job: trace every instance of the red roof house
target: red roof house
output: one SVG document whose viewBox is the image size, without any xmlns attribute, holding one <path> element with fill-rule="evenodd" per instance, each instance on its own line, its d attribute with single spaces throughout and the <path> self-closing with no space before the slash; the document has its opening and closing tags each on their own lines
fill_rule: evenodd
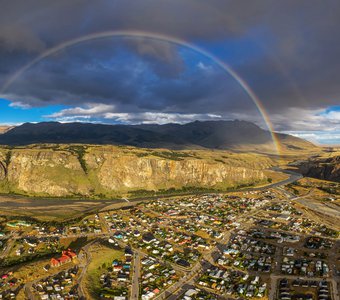
<svg viewBox="0 0 340 300">
<path fill-rule="evenodd" d="M 51 266 L 54 267 L 60 266 L 67 263 L 72 261 L 73 259 L 77 257 L 76 253 L 69 249 L 65 251 L 62 251 L 62 256 L 59 258 L 52 258 L 50 262 Z"/>
</svg>

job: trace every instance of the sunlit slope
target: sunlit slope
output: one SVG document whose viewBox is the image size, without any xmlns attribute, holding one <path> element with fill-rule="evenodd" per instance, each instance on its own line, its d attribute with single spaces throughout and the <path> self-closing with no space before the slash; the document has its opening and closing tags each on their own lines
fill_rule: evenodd
<svg viewBox="0 0 340 300">
<path fill-rule="evenodd" d="M 0 134 L 4 134 L 5 133 L 14 127 L 6 126 L 0 126 Z"/>
<path fill-rule="evenodd" d="M 16 193 L 34 196 L 68 196 L 111 197 L 133 191 L 180 189 L 184 187 L 190 190 L 209 188 L 223 190 L 233 187 L 246 186 L 256 184 L 263 184 L 268 182 L 268 177 L 264 171 L 276 163 L 272 159 L 264 155 L 247 153 L 234 153 L 223 150 L 196 150 L 174 151 L 162 149 L 145 149 L 123 146 L 59 145 L 37 145 L 33 146 L 0 149 L 0 191 L 4 193 Z"/>
<path fill-rule="evenodd" d="M 288 135 L 278 134 L 279 148 L 275 147 L 270 133 L 251 123 L 242 121 L 196 122 L 181 125 L 177 124 L 155 125 L 110 125 L 71 123 L 72 124 L 50 123 L 26 124 L 14 128 L 0 136 L 0 143 L 4 144 L 0 151 L 0 192 L 24 194 L 32 196 L 70 196 L 79 197 L 84 196 L 96 198 L 121 196 L 127 194 L 144 195 L 146 191 L 163 191 L 184 189 L 194 191 L 205 189 L 224 190 L 241 186 L 262 185 L 280 177 L 266 170 L 272 166 L 283 165 L 297 159 L 306 159 L 311 156 L 320 153 L 321 149 L 308 142 Z"/>
</svg>

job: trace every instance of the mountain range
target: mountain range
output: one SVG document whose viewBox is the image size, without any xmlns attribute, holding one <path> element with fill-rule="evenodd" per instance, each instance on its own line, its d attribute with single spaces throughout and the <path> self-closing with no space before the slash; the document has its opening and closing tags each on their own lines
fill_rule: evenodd
<svg viewBox="0 0 340 300">
<path fill-rule="evenodd" d="M 153 124 L 129 125 L 110 125 L 87 123 L 64 123 L 54 122 L 28 123 L 15 127 L 11 128 L 0 135 L 0 145 L 23 145 L 49 143 L 64 144 L 68 144 L 75 143 L 79 144 L 118 145 L 125 145 L 148 148 L 166 148 L 175 150 L 190 149 L 235 149 L 239 147 L 257 147 L 265 145 L 272 145 L 272 137 L 269 131 L 265 130 L 250 122 L 234 120 L 235 121 L 197 121 L 181 125 L 173 123 L 163 125 Z M 295 150 L 313 148 L 313 144 L 304 140 L 286 134 L 276 133 L 277 138 L 284 147 Z"/>
<path fill-rule="evenodd" d="M 110 125 L 86 123 L 60 123 L 56 122 L 28 123 L 11 128 L 4 128 L 0 138 L 0 163 L 0 193 L 12 193 L 33 196 L 51 196 L 55 197 L 84 196 L 96 198 L 105 197 L 114 197 L 140 191 L 156 191 L 174 189 L 204 189 L 225 190 L 229 188 L 267 183 L 283 176 L 267 169 L 276 165 L 283 159 L 290 161 L 298 158 L 309 157 L 312 152 L 319 149 L 310 142 L 285 134 L 275 134 L 281 145 L 280 150 L 287 156 L 278 156 L 272 141 L 271 133 L 250 122 L 236 121 L 197 121 L 181 125 L 175 124 Z"/>
</svg>

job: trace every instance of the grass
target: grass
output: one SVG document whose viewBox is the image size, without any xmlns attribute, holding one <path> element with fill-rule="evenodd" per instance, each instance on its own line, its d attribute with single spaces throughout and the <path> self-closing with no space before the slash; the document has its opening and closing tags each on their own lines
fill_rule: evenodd
<svg viewBox="0 0 340 300">
<path fill-rule="evenodd" d="M 116 184 L 112 184 L 115 188 L 110 189 L 111 183 L 116 181 L 120 184 L 121 178 L 112 173 L 113 180 L 104 180 L 101 171 L 102 166 L 107 158 L 112 161 L 112 168 L 128 162 L 136 158 L 152 159 L 151 164 L 158 158 L 171 161 L 169 172 L 179 164 L 188 160 L 213 165 L 216 169 L 218 164 L 225 168 L 244 168 L 258 170 L 265 170 L 278 163 L 278 159 L 272 156 L 263 154 L 246 152 L 233 152 L 225 150 L 187 150 L 175 151 L 163 149 L 149 149 L 120 146 L 115 146 L 101 145 L 103 146 L 73 144 L 69 145 L 47 144 L 12 148 L 0 147 L 5 165 L 5 155 L 6 161 L 10 162 L 12 155 L 19 156 L 26 153 L 28 158 L 34 158 L 37 164 L 22 171 L 20 177 L 21 182 L 4 180 L 0 181 L 0 192 L 40 199 L 47 198 L 53 198 L 57 200 L 64 198 L 77 200 L 81 199 L 92 200 L 121 198 L 127 194 L 134 198 L 141 197 L 171 195 L 176 194 L 203 192 L 218 192 L 258 184 L 255 178 L 247 182 L 242 180 L 237 182 L 231 177 L 227 181 L 212 187 L 193 187 L 195 183 L 190 187 L 182 187 L 184 182 L 180 179 L 169 182 L 166 178 L 161 177 L 155 178 L 157 192 L 151 191 L 139 184 L 140 180 L 136 176 L 136 190 L 132 191 L 121 182 L 121 187 Z M 45 218 L 43 210 L 36 210 L 32 212 L 37 214 L 40 218 Z M 66 162 L 58 163 L 58 157 L 59 153 L 65 156 Z M 56 215 L 56 219 L 63 218 L 64 211 L 60 209 Z M 279 175 L 272 173 L 270 177 L 274 183 Z M 71 166 L 76 164 L 75 157 L 79 162 L 81 168 Z M 35 157 L 45 157 L 47 161 L 41 161 Z M 52 164 L 49 164 L 49 156 L 53 157 Z M 127 172 L 126 178 L 128 181 L 131 176 Z M 31 212 L 22 212 L 26 214 L 31 214 Z M 110 167 L 106 163 L 105 168 Z M 22 185 L 26 188 L 18 188 Z M 122 160 L 115 161 L 116 158 Z M 65 209 L 66 214 L 70 215 Z"/>
<path fill-rule="evenodd" d="M 154 151 L 150 153 L 154 156 L 157 156 L 163 158 L 178 161 L 182 160 L 185 158 L 190 157 L 194 157 L 194 156 L 188 153 L 184 152 L 165 151 Z"/>
<path fill-rule="evenodd" d="M 82 168 L 86 175 L 88 173 L 88 169 L 85 158 L 84 157 L 86 153 L 86 149 L 88 149 L 83 145 L 71 145 L 70 147 L 69 145 L 68 151 L 69 151 L 77 156 L 79 162 Z"/>
<path fill-rule="evenodd" d="M 87 237 L 81 237 L 79 238 L 65 238 L 60 240 L 60 244 L 63 249 L 67 249 L 69 248 L 73 250 L 78 250 L 80 249 L 88 243 L 89 241 Z"/>
<path fill-rule="evenodd" d="M 313 196 L 319 199 L 319 198 L 326 197 L 334 195 L 335 196 L 339 196 L 340 194 L 340 183 L 323 180 L 312 178 L 305 177 L 294 183 L 288 185 L 287 188 L 295 194 L 298 195 L 302 195 L 307 194 L 312 188 L 313 190 Z"/>
<path fill-rule="evenodd" d="M 267 177 L 271 179 L 271 183 L 279 182 L 285 180 L 289 178 L 289 175 L 285 173 L 282 173 L 271 170 L 265 170 L 264 173 Z"/>
<path fill-rule="evenodd" d="M 85 287 L 89 295 L 89 299 L 99 299 L 100 292 L 102 289 L 100 282 L 100 278 L 101 274 L 107 270 L 107 268 L 111 266 L 113 260 L 116 259 L 121 260 L 124 255 L 123 251 L 112 249 L 107 247 L 100 244 L 94 244 L 90 250 L 92 259 L 89 265 L 86 273 L 85 282 Z"/>
<path fill-rule="evenodd" d="M 32 281 L 46 277 L 52 275 L 57 270 L 61 271 L 69 268 L 74 264 L 68 263 L 56 269 L 51 267 L 48 271 L 43 270 L 43 267 L 50 263 L 50 259 L 40 259 L 33 262 L 26 263 L 12 267 L 5 271 L 12 271 L 15 278 L 18 279 L 18 284 L 24 283 Z M 21 299 L 26 299 L 24 292 L 23 288 L 17 296 L 16 299 L 20 300 Z"/>
<path fill-rule="evenodd" d="M 7 151 L 5 158 L 6 174 L 7 172 L 8 168 L 10 164 L 12 155 L 12 153 L 9 149 L 9 151 Z"/>
<path fill-rule="evenodd" d="M 49 259 L 56 255 L 60 251 L 53 251 L 48 250 L 41 252 L 32 254 L 28 254 L 20 256 L 14 256 L 6 257 L 6 259 L 2 260 L 0 264 L 0 267 L 9 267 L 27 263 L 32 262 L 43 259 Z"/>
</svg>

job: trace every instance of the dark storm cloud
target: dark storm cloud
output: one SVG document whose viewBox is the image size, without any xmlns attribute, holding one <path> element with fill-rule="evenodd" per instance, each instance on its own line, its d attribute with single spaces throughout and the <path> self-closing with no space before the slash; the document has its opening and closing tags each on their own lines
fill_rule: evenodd
<svg viewBox="0 0 340 300">
<path fill-rule="evenodd" d="M 181 63 L 182 72 L 175 76 L 154 71 L 154 60 L 144 59 L 130 49 L 130 41 L 125 45 L 122 40 L 114 42 L 100 41 L 87 46 L 85 54 L 82 47 L 76 47 L 44 60 L 23 74 L 13 85 L 10 90 L 15 90 L 15 95 L 9 93 L 8 98 L 17 103 L 28 103 L 33 106 L 42 106 L 50 104 L 62 104 L 76 106 L 98 103 L 109 105 L 114 105 L 115 111 L 132 112 L 137 111 L 155 111 L 193 113 L 214 113 L 238 108 L 251 103 L 237 83 L 221 69 L 203 56 L 187 51 L 191 61 Z M 225 101 L 227 97 L 238 99 L 238 101 Z M 200 59 L 206 60 L 204 64 Z M 162 44 L 165 42 L 156 42 Z"/>
<path fill-rule="evenodd" d="M 340 69 L 340 40 L 338 32 L 340 21 L 340 2 L 331 0 L 279 1 L 270 0 L 252 1 L 239 0 L 235 1 L 171 0 L 158 1 L 150 0 L 131 1 L 83 0 L 0 0 L 0 84 L 21 65 L 46 49 L 67 40 L 91 33 L 109 30 L 137 30 L 174 36 L 199 45 L 233 66 L 255 91 L 269 112 L 273 114 L 289 112 L 293 107 L 301 111 L 322 109 L 339 103 L 340 91 L 338 80 Z M 160 79 L 157 88 L 136 74 L 137 69 L 98 70 L 92 73 L 76 71 L 80 65 L 87 65 L 90 57 L 97 56 L 99 62 L 106 58 L 109 51 L 115 52 L 115 47 L 98 47 L 88 44 L 74 52 L 73 58 L 76 62 L 60 66 L 58 60 L 43 63 L 28 72 L 7 91 L 15 100 L 22 99 L 36 105 L 42 101 L 55 103 L 68 101 L 79 104 L 88 102 L 108 103 L 114 99 L 116 106 L 139 110 L 148 108 L 187 112 L 191 109 L 209 112 L 248 109 L 249 103 L 237 100 L 244 97 L 243 92 L 238 92 L 220 76 L 208 78 L 199 73 L 181 82 L 181 75 L 186 69 L 177 47 L 167 43 L 141 39 L 125 41 L 125 47 L 141 58 L 144 68 L 150 68 Z M 245 39 L 262 54 L 255 56 L 249 51 L 243 59 L 236 60 L 229 50 L 229 45 Z M 224 91 L 228 97 L 237 97 L 236 101 L 222 102 Z"/>
</svg>

